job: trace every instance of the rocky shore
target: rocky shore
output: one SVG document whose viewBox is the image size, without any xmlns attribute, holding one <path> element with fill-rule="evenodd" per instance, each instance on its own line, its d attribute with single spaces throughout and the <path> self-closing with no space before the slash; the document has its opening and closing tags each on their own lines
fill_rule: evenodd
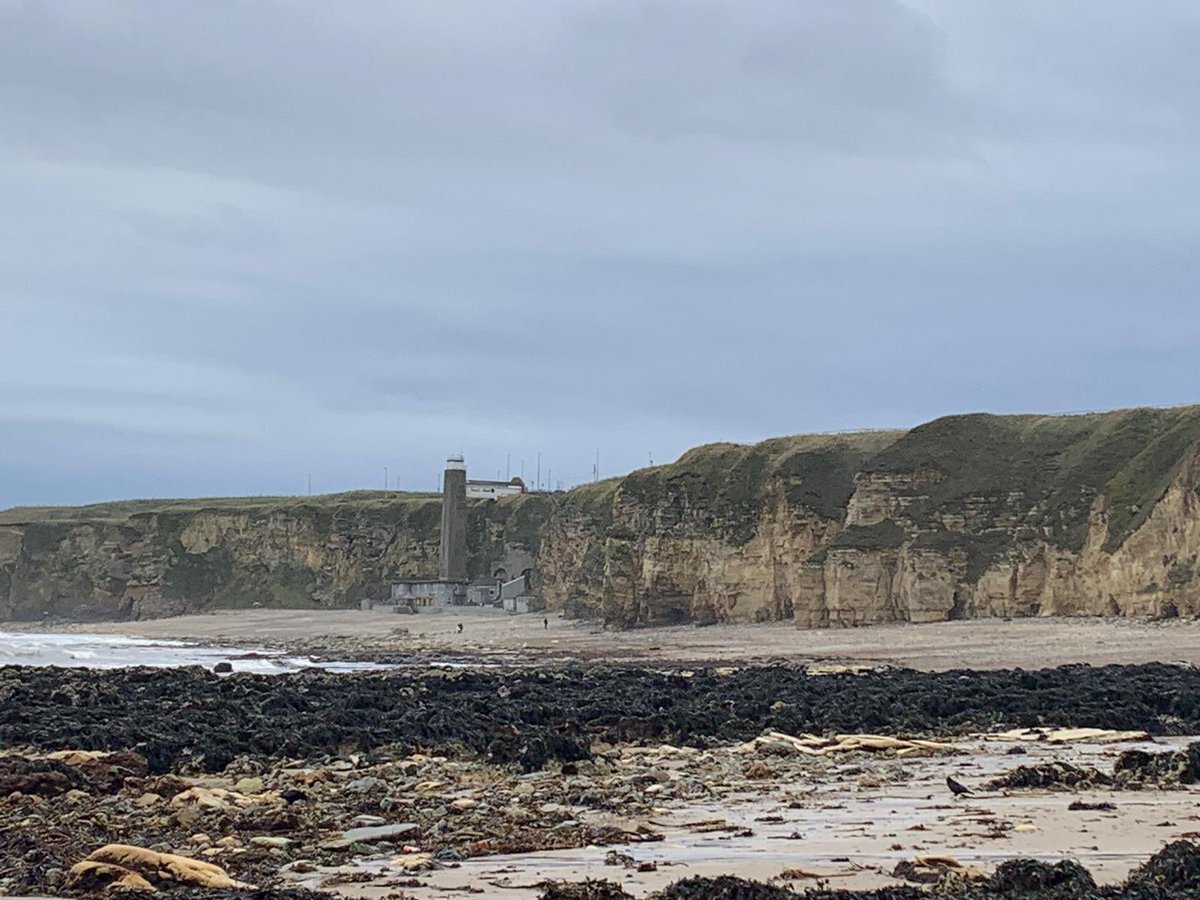
<svg viewBox="0 0 1200 900">
<path fill-rule="evenodd" d="M 350 747 L 363 752 L 390 745 L 412 752 L 453 747 L 530 773 L 550 763 L 587 760 L 592 744 L 652 741 L 703 746 L 714 741 L 747 741 L 769 728 L 788 733 L 877 732 L 892 734 L 954 734 L 1006 726 L 1077 725 L 1165 734 L 1200 734 L 1200 669 L 1153 664 L 1137 666 L 1068 666 L 1037 671 L 1010 670 L 927 672 L 899 669 L 817 675 L 798 667 L 762 666 L 680 670 L 574 665 L 528 669 L 411 670 L 345 674 L 311 671 L 282 676 L 220 675 L 200 668 L 96 670 L 0 667 L 0 744 L 41 749 L 137 750 L 155 775 L 174 770 L 217 772 L 241 754 L 304 759 Z"/>
<path fill-rule="evenodd" d="M 448 892 L 539 891 L 550 897 L 625 896 L 599 884 L 554 886 L 472 866 L 482 859 L 513 860 L 518 853 L 574 853 L 608 864 L 609 881 L 670 897 L 782 897 L 845 879 L 883 892 L 828 896 L 916 897 L 933 882 L 965 891 L 950 896 L 1043 896 L 997 892 L 1015 870 L 997 870 L 987 882 L 976 865 L 929 861 L 976 829 L 1019 850 L 1028 830 L 1051 832 L 1067 821 L 1145 830 L 1156 842 L 1188 835 L 1185 811 L 1200 760 L 1200 747 L 1147 744 L 1152 736 L 1200 734 L 1200 672 L 1188 667 L 1157 665 L 926 673 L 900 669 L 819 674 L 779 665 L 680 670 L 569 664 L 530 669 L 407 670 L 339 675 L 316 671 L 279 676 L 219 675 L 199 668 L 94 670 L 4 667 L 0 673 L 0 893 L 92 894 L 117 888 L 165 891 L 288 891 L 317 887 L 354 897 L 446 896 Z M 851 869 L 777 865 L 757 886 L 692 874 L 712 848 L 796 847 L 836 863 L 839 851 L 822 850 L 810 829 L 847 833 L 830 847 L 858 848 Z M 1138 810 L 1114 812 L 1113 791 L 1172 791 L 1153 808 L 1173 827 L 1157 832 Z M 1035 825 L 1019 792 L 1103 791 L 1075 811 L 1057 798 Z M 941 781 L 951 771 L 988 795 L 988 808 L 954 804 Z M 1078 892 L 1091 878 L 1074 870 L 1057 896 L 1184 896 L 1174 881 L 1154 893 Z M 881 802 L 923 817 L 890 821 Z M 1193 850 L 1174 850 L 1188 868 Z"/>
</svg>

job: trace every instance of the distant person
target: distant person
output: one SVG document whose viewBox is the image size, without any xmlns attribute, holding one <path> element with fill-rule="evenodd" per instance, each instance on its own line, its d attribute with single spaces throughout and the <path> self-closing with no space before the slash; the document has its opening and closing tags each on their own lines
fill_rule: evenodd
<svg viewBox="0 0 1200 900">
<path fill-rule="evenodd" d="M 463 634 L 463 625 L 460 621 L 458 624 L 457 622 L 457 633 L 461 634 L 462 632 Z"/>
<path fill-rule="evenodd" d="M 544 630 L 548 630 L 548 618 L 544 617 L 543 622 Z"/>
</svg>

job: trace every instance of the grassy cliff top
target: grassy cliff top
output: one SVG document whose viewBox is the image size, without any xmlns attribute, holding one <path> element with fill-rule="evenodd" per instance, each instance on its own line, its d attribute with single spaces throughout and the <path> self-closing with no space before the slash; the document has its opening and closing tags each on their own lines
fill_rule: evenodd
<svg viewBox="0 0 1200 900">
<path fill-rule="evenodd" d="M 1063 416 L 978 414 L 944 417 L 913 429 L 867 463 L 864 472 L 891 475 L 921 473 L 930 477 L 918 490 L 929 498 L 907 509 L 907 515 L 919 523 L 935 521 L 939 513 L 960 509 L 966 500 L 983 498 L 997 507 L 1037 507 L 1041 515 L 1029 525 L 1048 528 L 1060 543 L 1078 550 L 1086 536 L 1088 511 L 1097 496 L 1104 495 L 1109 529 L 1106 549 L 1113 550 L 1141 525 L 1172 482 L 1189 451 L 1200 442 L 1200 405 L 1165 409 L 1139 408 L 1102 413 Z"/>
<path fill-rule="evenodd" d="M 221 498 L 145 499 L 116 501 L 79 506 L 16 507 L 0 511 L 0 525 L 17 525 L 52 522 L 64 523 L 79 522 L 123 522 L 135 517 L 162 514 L 184 514 L 211 511 L 235 513 L 258 514 L 301 509 L 336 510 L 350 506 L 366 509 L 383 509 L 408 501 L 440 500 L 440 494 L 413 492 L 360 490 L 340 493 L 309 496 L 264 496 Z"/>
<path fill-rule="evenodd" d="M 1142 408 L 1083 415 L 960 415 L 941 418 L 907 431 L 874 431 L 775 438 L 755 444 L 712 443 L 689 450 L 676 461 L 585 486 L 536 502 L 502 503 L 496 514 L 524 516 L 529 531 L 537 531 L 549 516 L 547 502 L 606 527 L 617 510 L 631 506 L 658 510 L 648 529 L 671 528 L 685 521 L 736 542 L 750 539 L 771 492 L 781 488 L 789 504 L 828 519 L 842 519 L 859 475 L 919 475 L 910 491 L 919 498 L 905 510 L 905 517 L 920 527 L 928 544 L 957 539 L 942 526 L 946 513 L 983 512 L 986 521 L 1001 523 L 1019 515 L 1021 527 L 1047 535 L 1063 546 L 1079 548 L 1087 532 L 1088 513 L 1096 498 L 1103 495 L 1109 524 L 1108 549 L 1116 548 L 1143 523 L 1200 439 L 1200 405 L 1167 409 Z M 140 516 L 224 512 L 256 515 L 303 510 L 320 514 L 419 517 L 432 528 L 437 493 L 358 491 L 317 496 L 133 500 L 74 507 L 20 507 L 0 512 L 0 524 L 123 522 Z"/>
<path fill-rule="evenodd" d="M 619 498 L 639 503 L 663 505 L 676 509 L 707 510 L 711 515 L 711 525 L 722 537 L 742 544 L 752 536 L 771 485 L 782 483 L 788 502 L 828 519 L 840 519 L 855 488 L 855 476 L 866 462 L 904 436 L 904 431 L 866 431 L 846 434 L 805 435 L 777 438 L 751 445 L 715 443 L 688 450 L 676 463 L 634 471 L 620 483 Z"/>
</svg>

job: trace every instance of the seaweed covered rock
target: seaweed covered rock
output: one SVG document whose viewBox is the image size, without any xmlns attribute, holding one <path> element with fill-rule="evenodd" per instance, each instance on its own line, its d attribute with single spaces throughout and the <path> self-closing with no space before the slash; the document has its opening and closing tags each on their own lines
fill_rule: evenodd
<svg viewBox="0 0 1200 900">
<path fill-rule="evenodd" d="M 1182 750 L 1159 753 L 1151 753 L 1140 750 L 1126 750 L 1115 761 L 1113 771 L 1114 778 L 1120 783 L 1132 786 L 1145 783 L 1162 786 L 1197 783 L 1200 779 L 1200 742 L 1194 742 Z"/>
<path fill-rule="evenodd" d="M 983 885 L 990 896 L 1019 898 L 1034 897 L 1050 900 L 1064 900 L 1087 897 L 1096 890 L 1096 884 L 1090 873 L 1078 863 L 1070 859 L 1051 864 L 1031 859 L 1016 859 L 1003 862 Z"/>
<path fill-rule="evenodd" d="M 1080 787 L 1109 786 L 1113 785 L 1113 778 L 1092 767 L 1078 767 L 1065 762 L 1056 761 L 1030 766 L 1020 766 L 988 782 L 985 786 L 987 790 L 1036 789 L 1068 790 Z"/>
<path fill-rule="evenodd" d="M 352 744 L 363 751 L 394 743 L 411 749 L 455 745 L 528 770 L 554 760 L 569 762 L 586 757 L 591 742 L 656 741 L 687 745 L 751 740 L 769 729 L 789 734 L 866 732 L 892 734 L 950 733 L 1051 722 L 1163 733 L 1200 733 L 1200 707 L 1186 698 L 1200 695 L 1200 669 L 1153 664 L 1105 667 L 1069 666 L 1032 672 L 1018 670 L 923 672 L 902 669 L 816 677 L 795 666 L 750 666 L 731 673 L 709 669 L 689 674 L 598 665 L 536 671 L 395 671 L 343 675 L 312 671 L 280 676 L 218 676 L 201 669 L 95 671 L 0 667 L 0 693 L 13 713 L 0 721 L 0 744 L 50 750 L 137 751 L 152 774 L 183 770 L 217 772 L 240 754 L 306 758 Z M 87 704 L 65 707 L 50 700 L 57 688 L 88 699 Z M 189 716 L 178 716 L 178 698 L 188 697 Z"/>
<path fill-rule="evenodd" d="M 42 758 L 28 758 L 16 755 L 0 756 L 0 796 L 6 796 L 13 793 L 45 797 L 55 797 L 72 790 L 84 789 L 85 782 L 81 775 L 59 761 Z"/>
<path fill-rule="evenodd" d="M 620 885 L 606 880 L 595 880 L 589 879 L 582 882 L 549 882 L 545 884 L 539 900 L 631 900 L 632 896 L 623 890 Z"/>
<path fill-rule="evenodd" d="M 1167 845 L 1144 864 L 1132 871 L 1126 882 L 1126 887 L 1133 888 L 1151 887 L 1174 893 L 1179 893 L 1191 896 L 1200 896 L 1200 847 L 1188 841 L 1176 841 Z"/>
<path fill-rule="evenodd" d="M 48 797 L 57 796 L 71 790 L 79 790 L 94 794 L 111 794 L 120 790 L 127 778 L 140 778 L 148 773 L 148 764 L 144 757 L 133 751 L 97 752 L 65 750 L 36 756 L 13 754 L 0 756 L 0 796 L 15 793 Z"/>
<path fill-rule="evenodd" d="M 695 877 L 679 881 L 652 895 L 653 900 L 795 900 L 799 895 L 792 891 L 764 883 L 731 876 L 720 876 L 715 878 Z"/>
</svg>

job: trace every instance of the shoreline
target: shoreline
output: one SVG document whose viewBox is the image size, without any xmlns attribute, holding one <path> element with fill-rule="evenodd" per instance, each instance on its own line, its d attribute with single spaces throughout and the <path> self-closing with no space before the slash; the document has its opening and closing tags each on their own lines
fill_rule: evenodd
<svg viewBox="0 0 1200 900">
<path fill-rule="evenodd" d="M 1113 884 L 1168 843 L 1197 836 L 1200 712 L 1185 699 L 1200 694 L 1200 673 L 1184 667 L 1154 666 L 959 673 L 894 669 L 818 676 L 790 667 L 590 667 L 437 671 L 415 669 L 348 675 L 308 670 L 285 678 L 201 671 L 0 669 L 0 694 L 23 714 L 0 722 L 0 892 L 60 893 L 68 870 L 88 854 L 116 842 L 208 861 L 242 881 L 267 887 L 312 886 L 348 897 L 383 898 L 399 887 L 420 900 L 502 890 L 514 900 L 536 899 L 548 879 L 608 878 L 638 897 L 690 876 L 734 875 L 798 889 L 820 881 L 855 890 L 899 887 L 910 862 L 922 878 L 942 876 L 921 858 L 953 856 L 952 874 L 987 874 L 1003 860 L 1034 857 L 1049 863 L 1078 859 L 1097 881 Z M 1096 725 L 1098 732 L 1047 732 L 1049 722 Z M 971 796 L 955 797 L 947 787 L 947 775 L 970 786 Z"/>
<path fill-rule="evenodd" d="M 1200 622 L 1190 619 L 1169 620 L 1074 618 L 985 619 L 923 624 L 890 624 L 851 629 L 800 630 L 786 623 L 667 627 L 608 632 L 595 624 L 547 615 L 548 627 L 543 627 L 543 613 L 513 614 L 478 608 L 459 608 L 405 615 L 375 610 L 220 610 L 178 617 L 130 622 L 0 625 L 0 629 L 50 633 L 75 633 L 186 641 L 198 646 L 272 650 L 324 660 L 400 662 L 423 658 L 515 665 L 556 664 L 570 661 L 641 664 L 726 665 L 765 663 L 874 667 L 897 666 L 935 672 L 951 669 L 1045 668 L 1078 663 L 1096 665 L 1168 662 L 1200 666 Z"/>
</svg>

